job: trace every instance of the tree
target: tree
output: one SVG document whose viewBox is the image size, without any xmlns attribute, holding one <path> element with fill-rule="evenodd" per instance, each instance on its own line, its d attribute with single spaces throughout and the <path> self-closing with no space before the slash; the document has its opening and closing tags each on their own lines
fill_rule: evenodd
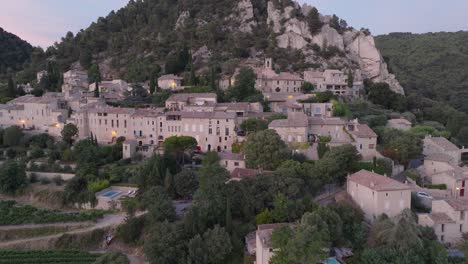
<svg viewBox="0 0 468 264">
<path fill-rule="evenodd" d="M 323 25 L 322 21 L 320 19 L 320 15 L 317 9 L 318 8 L 313 7 L 309 12 L 307 15 L 307 20 L 311 34 L 314 35 L 320 32 Z"/>
<path fill-rule="evenodd" d="M 305 93 L 311 93 L 314 89 L 314 85 L 312 83 L 308 82 L 304 82 L 301 87 L 302 92 Z"/>
<path fill-rule="evenodd" d="M 273 130 L 268 129 L 268 130 L 261 131 L 250 135 L 247 140 L 244 147 L 244 152 L 246 157 L 246 161 L 247 167 L 252 168 L 259 168 L 267 170 L 273 170 L 277 168 L 283 161 L 287 159 L 289 152 L 287 147 L 278 134 Z"/>
<path fill-rule="evenodd" d="M 255 88 L 256 74 L 252 69 L 247 67 L 242 67 L 239 72 L 235 79 L 235 84 L 228 89 L 228 96 L 234 100 L 239 102 L 246 101 L 251 97 L 259 93 Z"/>
<path fill-rule="evenodd" d="M 6 92 L 4 96 L 7 97 L 12 98 L 16 97 L 16 90 L 14 81 L 11 75 L 8 78 L 8 84 Z"/>
<path fill-rule="evenodd" d="M 80 50 L 80 55 L 79 59 L 80 65 L 84 67 L 85 69 L 89 69 L 92 63 L 92 55 L 88 48 L 82 48 L 84 49 Z"/>
<path fill-rule="evenodd" d="M 355 147 L 351 145 L 342 145 L 344 146 L 333 147 L 327 152 L 325 154 L 322 159 L 316 162 L 314 169 L 316 174 L 320 176 L 326 183 L 333 182 L 338 182 L 342 183 L 345 181 L 346 173 L 351 171 L 352 165 L 360 159 L 360 156 Z"/>
<path fill-rule="evenodd" d="M 73 142 L 73 138 L 78 135 L 78 129 L 75 124 L 70 123 L 65 125 L 61 132 L 61 135 L 63 139 L 63 141 L 67 142 L 70 146 Z"/>
<path fill-rule="evenodd" d="M 186 253 L 186 247 L 187 243 L 183 234 L 183 226 L 165 221 L 166 222 L 157 223 L 153 224 L 149 235 L 144 245 L 145 252 L 151 264 L 169 264 L 186 263 L 187 258 Z"/>
<path fill-rule="evenodd" d="M 299 225 L 295 228 L 284 226 L 273 231 L 272 238 L 272 245 L 276 250 L 269 263 L 276 264 L 303 263 L 319 263 L 328 257 L 328 253 L 323 249 L 327 249 L 331 246 L 330 239 L 329 228 L 324 220 L 323 221 L 317 213 L 306 213 L 302 218 Z"/>
<path fill-rule="evenodd" d="M 121 239 L 126 243 L 132 244 L 136 244 L 138 241 L 141 235 L 144 223 L 144 221 L 145 220 L 131 216 L 126 219 L 126 221 L 122 225 L 118 226 L 117 231 L 117 236 Z"/>
<path fill-rule="evenodd" d="M 101 83 L 101 76 L 100 69 L 98 64 L 93 64 L 90 68 L 88 72 L 89 78 L 91 82 L 95 84 L 94 95 L 94 97 L 98 97 L 100 96 L 99 85 L 100 81 Z"/>
<path fill-rule="evenodd" d="M 461 128 L 457 136 L 457 138 L 463 146 L 468 146 L 468 127 L 464 127 L 462 128 Z"/>
<path fill-rule="evenodd" d="M 349 88 L 352 88 L 354 85 L 354 75 L 352 71 L 350 70 L 352 69 L 349 69 L 347 75 L 347 84 Z"/>
<path fill-rule="evenodd" d="M 273 217 L 271 215 L 270 211 L 268 209 L 264 209 L 263 211 L 256 216 L 256 224 L 259 225 L 268 224 L 273 223 Z"/>
<path fill-rule="evenodd" d="M 163 143 L 164 150 L 168 153 L 172 154 L 180 165 L 185 163 L 185 155 L 187 151 L 192 150 L 196 147 L 198 143 L 197 142 L 195 138 L 188 136 L 172 136 L 168 138 L 166 138 L 166 139 Z"/>
<path fill-rule="evenodd" d="M 381 145 L 384 147 L 382 152 L 385 156 L 404 164 L 413 158 L 417 157 L 421 154 L 422 150 L 422 143 L 421 139 L 408 132 L 403 131 L 395 129 L 384 129 L 380 136 L 381 141 Z"/>
<path fill-rule="evenodd" d="M 24 135 L 19 126 L 13 126 L 6 128 L 3 133 L 3 143 L 4 145 L 12 147 L 13 146 L 17 146 Z"/>
<path fill-rule="evenodd" d="M 156 90 L 156 81 L 154 76 L 152 76 L 149 84 L 149 90 L 150 94 L 154 94 L 154 93 Z"/>
<path fill-rule="evenodd" d="M 142 205 L 148 210 L 151 221 L 155 222 L 170 221 L 174 220 L 176 216 L 174 207 L 173 206 L 172 201 L 169 196 L 165 191 L 163 187 L 155 186 L 143 193 L 142 201 Z"/>
<path fill-rule="evenodd" d="M 242 122 L 240 128 L 245 132 L 248 134 L 257 132 L 268 129 L 268 121 L 256 118 L 250 118 Z"/>
<path fill-rule="evenodd" d="M 197 264 L 216 264 L 227 263 L 227 259 L 233 248 L 231 242 L 229 235 L 225 230 L 225 229 L 217 225 L 212 229 L 207 230 L 202 236 L 197 235 L 189 241 L 188 246 L 188 263 Z"/>
<path fill-rule="evenodd" d="M 184 199 L 188 199 L 192 197 L 192 196 L 195 192 L 198 186 L 198 182 L 196 174 L 193 170 L 182 170 L 182 171 L 174 175 L 174 186 L 177 197 Z"/>
<path fill-rule="evenodd" d="M 22 188 L 26 187 L 27 183 L 27 179 L 24 165 L 18 162 L 14 161 L 6 161 L 0 168 L 0 193 L 6 193 L 11 194 Z"/>
</svg>

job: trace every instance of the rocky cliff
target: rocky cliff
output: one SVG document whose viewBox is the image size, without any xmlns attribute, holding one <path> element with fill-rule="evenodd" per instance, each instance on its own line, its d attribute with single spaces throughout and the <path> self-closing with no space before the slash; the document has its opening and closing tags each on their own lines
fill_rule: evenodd
<svg viewBox="0 0 468 264">
<path fill-rule="evenodd" d="M 359 31 L 351 28 L 347 29 L 340 34 L 336 29 L 332 28 L 330 24 L 331 18 L 328 16 L 320 16 L 323 25 L 319 33 L 312 35 L 306 20 L 292 14 L 301 12 L 305 17 L 312 7 L 305 5 L 301 7 L 296 3 L 279 10 L 272 1 L 268 1 L 268 19 L 267 23 L 272 26 L 273 31 L 277 34 L 277 45 L 281 48 L 289 48 L 302 50 L 307 57 L 308 61 L 318 63 L 324 68 L 331 66 L 360 68 L 363 77 L 378 82 L 384 82 L 388 83 L 393 91 L 403 94 L 404 90 L 396 79 L 394 75 L 388 72 L 387 66 L 375 44 L 374 38 L 366 32 Z M 322 59 L 313 48 L 314 45 L 318 45 L 322 49 L 329 47 L 335 47 L 343 52 L 344 56 L 327 60 Z"/>
<path fill-rule="evenodd" d="M 87 29 L 81 31 L 75 36 L 70 32 L 55 46 L 48 50 L 49 57 L 57 61 L 62 71 L 68 70 L 73 62 L 80 61 L 87 69 L 91 64 L 98 63 L 103 71 L 103 76 L 110 76 L 136 82 L 147 81 L 155 71 L 168 73 L 181 74 L 188 71 L 192 62 L 196 71 L 201 75 L 206 74 L 214 64 L 219 74 L 230 72 L 241 61 L 260 61 L 266 57 L 272 57 L 276 62 L 276 66 L 282 70 L 301 71 L 308 68 L 360 69 L 363 77 L 376 81 L 389 83 L 394 91 L 403 93 L 403 89 L 393 75 L 389 73 L 380 53 L 376 48 L 373 37 L 365 31 L 359 31 L 347 26 L 344 21 L 336 21 L 339 18 L 320 14 L 310 6 L 302 6 L 291 0 L 146 0 L 144 1 L 130 1 L 127 6 L 98 20 Z M 190 52 L 193 60 L 186 59 Z"/>
</svg>

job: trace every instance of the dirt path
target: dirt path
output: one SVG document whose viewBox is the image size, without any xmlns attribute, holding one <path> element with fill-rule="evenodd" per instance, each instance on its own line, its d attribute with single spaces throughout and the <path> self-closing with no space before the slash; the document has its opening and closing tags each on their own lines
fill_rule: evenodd
<svg viewBox="0 0 468 264">
<path fill-rule="evenodd" d="M 35 242 L 36 241 L 46 240 L 56 238 L 58 238 L 64 234 L 76 234 L 88 232 L 98 229 L 119 225 L 125 221 L 125 214 L 121 213 L 122 214 L 117 214 L 107 215 L 103 218 L 98 221 L 94 226 L 81 229 L 74 230 L 67 232 L 60 233 L 52 235 L 37 237 L 24 239 L 16 240 L 5 242 L 0 242 L 0 248 L 4 248 L 13 246 L 18 244 Z"/>
</svg>

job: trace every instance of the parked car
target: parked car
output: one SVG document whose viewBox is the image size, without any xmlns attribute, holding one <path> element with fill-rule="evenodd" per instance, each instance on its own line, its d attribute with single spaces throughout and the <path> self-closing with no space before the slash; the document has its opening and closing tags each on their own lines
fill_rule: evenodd
<svg viewBox="0 0 468 264">
<path fill-rule="evenodd" d="M 417 192 L 417 196 L 421 198 L 432 199 L 433 199 L 433 197 L 427 193 L 425 192 Z"/>
</svg>

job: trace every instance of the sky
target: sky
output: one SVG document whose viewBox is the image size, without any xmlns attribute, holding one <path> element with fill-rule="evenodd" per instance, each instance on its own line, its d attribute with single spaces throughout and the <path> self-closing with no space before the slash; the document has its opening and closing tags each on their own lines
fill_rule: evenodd
<svg viewBox="0 0 468 264">
<path fill-rule="evenodd" d="M 468 1 L 463 0 L 335 0 L 299 0 L 300 3 L 307 3 L 317 7 L 322 14 L 335 14 L 347 21 L 349 25 L 358 28 L 364 27 L 369 28 L 374 35 L 385 34 L 392 32 L 411 32 L 415 33 L 468 30 L 468 21 L 466 14 L 468 7 Z M 110 12 L 125 6 L 128 0 L 0 0 L 0 27 L 19 36 L 36 46 L 46 47 L 52 45 L 69 31 L 76 33 L 81 29 L 87 27 L 100 16 L 105 16 Z"/>
</svg>

